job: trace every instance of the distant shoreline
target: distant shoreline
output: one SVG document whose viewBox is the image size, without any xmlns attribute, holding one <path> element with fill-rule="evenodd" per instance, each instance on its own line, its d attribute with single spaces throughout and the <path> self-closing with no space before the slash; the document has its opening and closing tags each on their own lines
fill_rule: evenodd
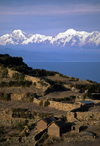
<svg viewBox="0 0 100 146">
<path fill-rule="evenodd" d="M 52 70 L 52 71 L 56 71 L 65 75 L 69 76 L 73 76 L 73 77 L 82 79 L 83 81 L 87 79 L 94 81 L 97 81 L 95 82 L 100 83 L 100 73 L 99 75 L 100 69 L 100 62 L 30 62 L 24 61 L 28 66 L 33 68 L 36 69 L 45 69 L 49 71 Z"/>
</svg>

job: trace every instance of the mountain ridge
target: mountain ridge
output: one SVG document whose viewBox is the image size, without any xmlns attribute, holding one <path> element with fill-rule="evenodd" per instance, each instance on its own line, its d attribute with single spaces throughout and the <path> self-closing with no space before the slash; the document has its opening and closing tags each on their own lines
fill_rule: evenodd
<svg viewBox="0 0 100 146">
<path fill-rule="evenodd" d="M 19 29 L 18 30 L 14 30 L 12 33 L 8 34 L 6 34 L 0 37 L 0 45 L 4 46 L 9 45 L 19 45 L 19 44 L 24 46 L 25 45 L 37 43 L 37 44 L 41 43 L 46 44 L 50 44 L 50 45 L 58 47 L 58 46 L 63 47 L 69 46 L 72 47 L 88 47 L 86 46 L 96 48 L 100 45 L 100 32 L 98 31 L 94 31 L 90 33 L 85 31 L 77 31 L 73 29 L 68 29 L 67 31 L 58 33 L 58 35 L 54 36 L 49 36 L 38 34 L 28 34 Z"/>
</svg>

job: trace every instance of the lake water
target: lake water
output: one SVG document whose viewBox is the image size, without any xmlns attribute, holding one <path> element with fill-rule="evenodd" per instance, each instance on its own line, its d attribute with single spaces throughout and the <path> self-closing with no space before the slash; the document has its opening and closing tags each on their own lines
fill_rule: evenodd
<svg viewBox="0 0 100 146">
<path fill-rule="evenodd" d="M 49 71 L 51 70 L 52 71 L 56 71 L 65 75 L 67 75 L 73 77 L 82 79 L 83 81 L 87 79 L 98 82 L 99 84 L 100 82 L 100 62 L 26 62 L 28 66 L 33 68 L 36 69 L 45 69 Z"/>
<path fill-rule="evenodd" d="M 22 56 L 24 60 L 24 62 L 28 64 L 28 66 L 29 66 L 35 69 L 45 69 L 49 71 L 52 70 L 52 71 L 56 71 L 65 75 L 66 75 L 82 79 L 83 80 L 89 79 L 93 81 L 100 82 L 100 51 L 96 53 L 94 52 L 85 53 L 87 52 L 85 51 L 78 53 L 61 52 L 42 52 L 42 51 L 40 52 L 20 50 L 20 51 L 13 49 L 6 49 L 2 48 L 4 49 L 0 49 L 0 53 L 3 54 L 7 54 L 7 53 L 11 55 L 12 56 Z"/>
</svg>

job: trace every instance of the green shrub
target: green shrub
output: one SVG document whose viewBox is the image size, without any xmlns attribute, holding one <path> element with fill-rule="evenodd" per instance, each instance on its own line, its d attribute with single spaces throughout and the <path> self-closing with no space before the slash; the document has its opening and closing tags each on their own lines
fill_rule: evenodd
<svg viewBox="0 0 100 146">
<path fill-rule="evenodd" d="M 79 81 L 79 78 L 76 78 L 76 81 Z"/>
<path fill-rule="evenodd" d="M 85 94 L 84 96 L 83 94 L 83 100 L 87 99 L 86 98 Z"/>
<path fill-rule="evenodd" d="M 4 68 L 2 72 L 2 78 L 6 78 L 8 74 L 8 72 L 7 68 Z"/>
<path fill-rule="evenodd" d="M 75 77 L 71 77 L 71 80 L 75 80 Z"/>
<path fill-rule="evenodd" d="M 39 104 L 39 106 L 43 106 L 43 101 L 41 100 Z"/>
<path fill-rule="evenodd" d="M 36 86 L 36 82 L 34 82 L 34 86 Z"/>
<path fill-rule="evenodd" d="M 84 91 L 88 89 L 88 93 L 99 93 L 100 91 L 100 83 L 93 82 L 95 83 L 91 84 L 83 84 L 85 85 L 81 84 L 72 84 L 69 86 L 74 87 L 77 89 L 81 89 L 79 90 Z"/>
<path fill-rule="evenodd" d="M 25 118 L 24 125 L 27 125 L 29 121 L 26 119 Z"/>
<path fill-rule="evenodd" d="M 2 142 L 6 140 L 5 138 L 0 138 L 0 142 Z"/>
<path fill-rule="evenodd" d="M 46 106 L 50 105 L 50 103 L 48 99 L 47 101 L 45 101 L 44 105 L 46 108 Z"/>
<path fill-rule="evenodd" d="M 6 101 L 10 101 L 11 99 L 10 94 L 8 94 L 4 93 L 4 95 L 3 99 Z"/>
<path fill-rule="evenodd" d="M 33 102 L 35 95 L 36 94 L 30 93 L 27 92 L 24 97 L 23 100 L 25 99 L 29 99 L 31 103 L 32 102 Z"/>
<path fill-rule="evenodd" d="M 91 119 L 93 119 L 93 116 L 90 116 Z"/>
<path fill-rule="evenodd" d="M 69 78 L 69 76 L 65 76 L 65 75 L 59 73 L 59 75 L 60 77 Z"/>
<path fill-rule="evenodd" d="M 95 114 L 93 114 L 89 117 L 93 119 L 94 115 Z"/>
<path fill-rule="evenodd" d="M 52 98 L 53 101 L 61 102 L 64 101 L 68 101 L 75 100 L 76 96 L 70 96 L 70 97 L 58 98 Z"/>
<path fill-rule="evenodd" d="M 76 98 L 77 97 L 73 95 L 69 97 L 72 99 L 70 100 L 75 100 Z"/>
<path fill-rule="evenodd" d="M 34 101 L 34 97 L 30 97 L 30 102 L 33 102 Z"/>
<path fill-rule="evenodd" d="M 85 80 L 88 81 L 90 83 L 95 83 L 91 80 L 87 79 Z"/>
<path fill-rule="evenodd" d="M 38 117 L 39 116 L 41 118 L 45 117 L 44 113 L 39 113 Z"/>
<path fill-rule="evenodd" d="M 16 127 L 17 127 L 19 131 L 22 131 L 24 128 L 24 122 L 21 121 L 17 123 Z"/>
<path fill-rule="evenodd" d="M 58 80 L 54 81 L 58 84 L 62 85 L 64 83 L 62 81 Z"/>
<path fill-rule="evenodd" d="M 63 119 L 66 123 L 67 120 L 67 117 L 62 115 L 61 119 L 62 117 L 62 121 Z"/>
<path fill-rule="evenodd" d="M 91 93 L 87 93 L 84 95 L 91 99 L 94 99 L 93 95 Z"/>
<path fill-rule="evenodd" d="M 0 98 L 1 100 L 4 93 L 0 92 Z"/>
<path fill-rule="evenodd" d="M 47 87 L 49 85 L 41 81 L 38 81 L 38 83 L 39 83 L 43 86 Z"/>
</svg>

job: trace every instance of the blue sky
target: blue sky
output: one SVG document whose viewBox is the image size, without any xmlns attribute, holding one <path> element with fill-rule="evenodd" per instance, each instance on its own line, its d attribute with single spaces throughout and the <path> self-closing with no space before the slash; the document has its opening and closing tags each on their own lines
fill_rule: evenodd
<svg viewBox="0 0 100 146">
<path fill-rule="evenodd" d="M 63 32 L 67 30 L 68 29 L 72 28 L 78 31 L 86 31 L 90 32 L 95 31 L 100 31 L 100 1 L 98 0 L 83 0 L 85 1 L 79 0 L 0 0 L 0 36 L 6 33 L 10 33 L 14 30 L 16 29 L 20 29 L 25 32 L 27 33 L 31 33 L 33 34 L 38 33 L 46 35 L 55 35 L 59 33 L 59 32 Z"/>
</svg>

